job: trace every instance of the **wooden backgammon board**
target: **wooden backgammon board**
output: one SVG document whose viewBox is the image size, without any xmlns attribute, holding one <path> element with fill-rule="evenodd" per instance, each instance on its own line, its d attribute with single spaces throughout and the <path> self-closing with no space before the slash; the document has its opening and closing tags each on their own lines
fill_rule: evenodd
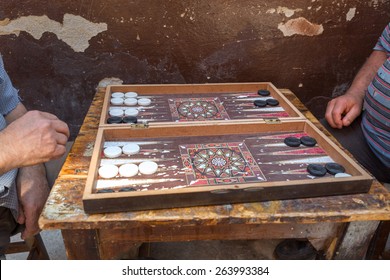
<svg viewBox="0 0 390 280">
<path fill-rule="evenodd" d="M 202 122 L 214 123 L 223 121 L 242 122 L 263 119 L 278 119 L 305 118 L 271 83 L 238 83 L 234 84 L 207 84 L 185 85 L 117 85 L 108 87 L 100 121 L 100 127 L 110 126 L 125 127 L 132 123 L 131 118 L 136 116 L 138 123 L 147 122 L 154 125 L 161 125 L 183 123 L 191 125 Z M 254 100 L 262 102 L 277 100 L 277 105 L 254 106 Z M 136 100 L 149 100 L 150 104 L 146 106 L 139 105 Z M 115 118 L 121 119 L 120 123 L 109 121 Z M 124 121 L 126 117 L 131 117 L 129 122 Z M 129 111 L 129 116 L 126 116 L 126 111 Z M 259 91 L 264 95 L 259 95 Z M 123 97 L 114 97 L 119 95 Z"/>
<path fill-rule="evenodd" d="M 231 84 L 175 85 L 123 85 L 107 87 L 100 123 L 83 198 L 84 209 L 88 213 L 95 213 L 153 209 L 286 199 L 368 192 L 373 178 L 308 120 L 270 83 L 238 83 Z"/>
</svg>

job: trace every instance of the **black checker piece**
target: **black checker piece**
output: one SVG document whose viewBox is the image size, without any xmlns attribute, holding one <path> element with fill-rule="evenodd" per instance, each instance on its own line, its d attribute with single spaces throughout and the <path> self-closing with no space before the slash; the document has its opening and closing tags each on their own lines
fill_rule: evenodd
<svg viewBox="0 0 390 280">
<path fill-rule="evenodd" d="M 265 107 L 267 104 L 268 103 L 264 100 L 258 99 L 254 101 L 254 105 L 258 107 Z"/>
<path fill-rule="evenodd" d="M 118 124 L 122 122 L 122 118 L 121 117 L 113 116 L 115 117 L 110 117 L 107 119 L 107 123 L 110 124 Z"/>
<path fill-rule="evenodd" d="M 293 137 L 288 137 L 284 139 L 284 142 L 287 146 L 292 147 L 299 147 L 301 143 L 301 140 L 299 138 Z"/>
<path fill-rule="evenodd" d="M 271 98 L 269 99 L 267 99 L 266 102 L 269 106 L 277 106 L 279 105 L 279 101 L 275 99 Z"/>
<path fill-rule="evenodd" d="M 314 147 L 317 143 L 316 139 L 312 138 L 314 137 L 306 136 L 304 136 L 300 138 L 301 143 L 305 146 L 312 147 Z"/>
<path fill-rule="evenodd" d="M 324 165 L 326 166 L 325 167 L 327 171 L 327 172 L 333 175 L 337 174 L 338 173 L 345 173 L 345 168 L 341 165 L 337 163 L 328 163 Z"/>
<path fill-rule="evenodd" d="M 270 91 L 262 89 L 263 90 L 258 90 L 258 95 L 263 96 L 269 96 L 270 95 Z"/>
<path fill-rule="evenodd" d="M 327 171 L 325 167 L 321 165 L 317 164 L 309 164 L 307 167 L 307 171 L 312 175 L 318 177 L 322 177 L 326 175 Z"/>
</svg>

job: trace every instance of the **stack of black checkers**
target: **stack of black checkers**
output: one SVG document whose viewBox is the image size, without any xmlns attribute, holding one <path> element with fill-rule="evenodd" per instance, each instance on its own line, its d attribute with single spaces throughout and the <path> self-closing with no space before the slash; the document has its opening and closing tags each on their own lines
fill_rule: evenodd
<svg viewBox="0 0 390 280">
<path fill-rule="evenodd" d="M 345 172 L 345 168 L 341 165 L 336 163 L 328 163 L 324 166 L 319 164 L 309 164 L 307 167 L 307 171 L 312 175 L 317 177 L 321 177 L 326 175 L 328 173 L 332 175 L 335 175 L 339 173 L 343 173 Z"/>
<path fill-rule="evenodd" d="M 265 107 L 267 104 L 265 100 L 258 99 L 254 101 L 254 105 L 258 107 Z"/>
<path fill-rule="evenodd" d="M 124 187 L 120 189 L 119 192 L 129 192 L 136 191 L 136 189 L 131 187 Z"/>
<path fill-rule="evenodd" d="M 271 98 L 269 98 L 265 100 L 261 99 L 257 99 L 254 101 L 254 105 L 258 107 L 264 107 L 268 105 L 271 106 L 277 106 L 279 105 L 279 101 L 275 99 Z M 258 95 L 265 97 L 270 96 L 270 91 L 263 89 L 262 90 L 258 90 Z"/>
<path fill-rule="evenodd" d="M 256 99 L 254 102 L 254 105 L 258 107 L 264 107 L 268 105 L 271 106 L 277 106 L 279 105 L 279 101 L 275 99 L 271 98 L 264 100 L 260 99 Z"/>
<path fill-rule="evenodd" d="M 114 116 L 115 117 L 110 117 L 107 119 L 107 123 L 110 124 L 130 123 L 137 123 L 137 117 L 131 116 L 120 117 Z"/>
<path fill-rule="evenodd" d="M 96 192 L 99 193 L 111 193 L 116 192 L 112 189 L 100 189 Z"/>
<path fill-rule="evenodd" d="M 124 187 L 120 189 L 119 188 L 119 192 L 129 192 L 136 191 L 136 189 L 131 187 Z M 116 192 L 112 189 L 100 189 L 96 192 L 99 193 L 113 193 Z"/>
<path fill-rule="evenodd" d="M 304 136 L 300 138 L 294 137 L 288 137 L 284 139 L 284 142 L 287 146 L 292 147 L 299 147 L 301 144 L 308 147 L 314 147 L 317 143 L 316 139 L 313 138 L 309 136 Z"/>
</svg>

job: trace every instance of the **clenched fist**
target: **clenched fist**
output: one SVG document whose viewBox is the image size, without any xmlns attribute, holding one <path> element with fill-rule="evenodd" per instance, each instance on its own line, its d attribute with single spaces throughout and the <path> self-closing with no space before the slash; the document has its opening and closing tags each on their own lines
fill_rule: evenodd
<svg viewBox="0 0 390 280">
<path fill-rule="evenodd" d="M 52 159 L 58 158 L 63 155 L 66 151 L 65 145 L 70 134 L 67 124 L 57 118 L 56 116 L 49 113 L 38 111 L 29 111 L 10 123 L 5 129 L 0 132 L 0 141 L 2 148 L 0 152 L 0 174 L 15 168 L 33 165 L 40 163 L 46 162 Z"/>
<path fill-rule="evenodd" d="M 344 127 L 349 126 L 361 113 L 363 105 L 363 100 L 362 95 L 345 94 L 334 99 L 329 102 L 327 107 L 325 116 L 327 120 L 331 127 L 340 129 Z"/>
</svg>

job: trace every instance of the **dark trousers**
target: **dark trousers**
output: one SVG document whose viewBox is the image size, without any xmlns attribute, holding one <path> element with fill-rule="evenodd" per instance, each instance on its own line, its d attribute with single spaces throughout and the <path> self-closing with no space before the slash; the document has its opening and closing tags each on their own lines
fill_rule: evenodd
<svg viewBox="0 0 390 280">
<path fill-rule="evenodd" d="M 340 142 L 343 147 L 347 149 L 360 164 L 366 169 L 379 181 L 383 183 L 390 183 L 390 168 L 387 168 L 375 155 L 367 143 L 361 128 L 361 116 L 350 125 L 350 126 L 339 129 L 335 129 L 329 126 L 329 125 L 325 119 L 321 119 L 320 121 L 327 130 Z"/>
<path fill-rule="evenodd" d="M 10 241 L 10 236 L 14 235 L 22 231 L 23 226 L 17 223 L 14 218 L 9 208 L 1 207 L 0 208 L 0 254 L 4 254 L 6 249 L 9 245 Z"/>
</svg>

